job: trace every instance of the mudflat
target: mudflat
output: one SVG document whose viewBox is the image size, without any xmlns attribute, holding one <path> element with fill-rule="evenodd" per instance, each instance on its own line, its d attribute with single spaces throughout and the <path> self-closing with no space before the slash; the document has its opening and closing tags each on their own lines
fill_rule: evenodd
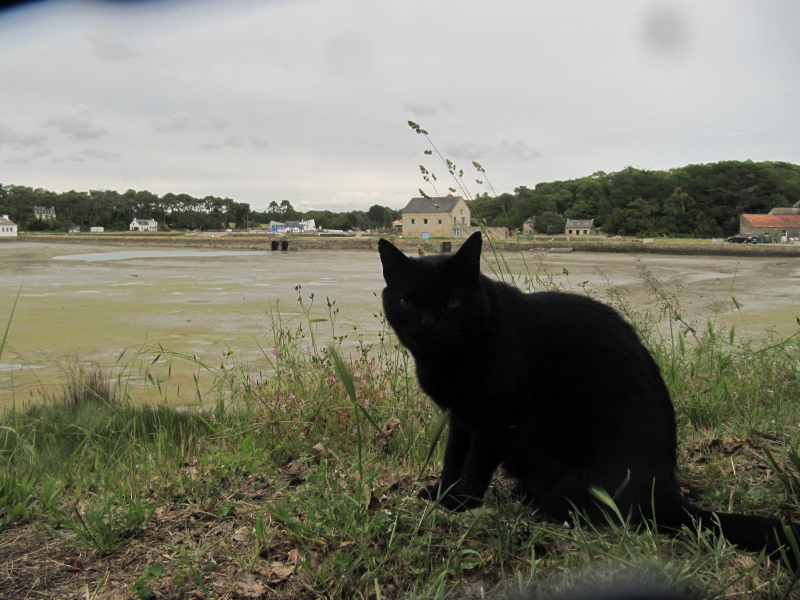
<svg viewBox="0 0 800 600">
<path fill-rule="evenodd" d="M 132 248 L 93 244 L 61 244 L 13 240 L 0 243 L 0 330 L 12 319 L 0 364 L 0 408 L 40 401 L 63 385 L 71 363 L 97 362 L 130 387 L 133 396 L 144 401 L 193 402 L 213 386 L 213 370 L 236 365 L 254 377 L 269 375 L 274 359 L 272 329 L 277 315 L 285 324 L 299 325 L 305 318 L 298 295 L 313 318 L 329 319 L 329 300 L 338 311 L 333 321 L 336 335 L 348 335 L 345 349 L 359 337 L 375 342 L 381 329 L 379 293 L 383 286 L 380 262 L 375 252 L 337 249 L 281 252 L 196 249 L 152 246 Z M 679 306 L 684 319 L 703 329 L 709 319 L 718 327 L 736 327 L 737 336 L 764 338 L 772 331 L 783 338 L 800 331 L 800 258 L 649 255 L 639 258 L 630 254 L 541 252 L 507 253 L 499 261 L 488 255 L 484 272 L 511 272 L 522 286 L 531 281 L 536 289 L 553 286 L 615 303 L 624 302 L 635 312 L 658 314 L 666 296 Z M 316 323 L 320 344 L 331 338 L 331 321 Z"/>
</svg>

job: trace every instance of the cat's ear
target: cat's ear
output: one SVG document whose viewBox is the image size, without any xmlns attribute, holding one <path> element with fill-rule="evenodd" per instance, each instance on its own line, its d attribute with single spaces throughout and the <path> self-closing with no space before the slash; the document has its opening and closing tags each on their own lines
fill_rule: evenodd
<svg viewBox="0 0 800 600">
<path fill-rule="evenodd" d="M 482 240 L 480 231 L 475 231 L 464 243 L 459 249 L 454 256 L 454 260 L 460 272 L 470 279 L 478 279 L 480 272 L 480 264 Z"/>
<path fill-rule="evenodd" d="M 411 259 L 390 242 L 382 238 L 378 241 L 378 248 L 383 268 L 383 273 L 386 283 L 390 284 L 402 277 L 404 271 Z"/>
</svg>

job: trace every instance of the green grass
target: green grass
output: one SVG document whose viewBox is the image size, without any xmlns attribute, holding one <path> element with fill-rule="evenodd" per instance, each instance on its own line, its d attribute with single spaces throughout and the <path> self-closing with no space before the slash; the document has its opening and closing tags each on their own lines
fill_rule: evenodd
<svg viewBox="0 0 800 600">
<path fill-rule="evenodd" d="M 374 343 L 337 331 L 335 302 L 328 300 L 322 311 L 298 289 L 302 318 L 292 320 L 272 311 L 272 338 L 263 342 L 263 355 L 271 367 L 269 374 L 253 377 L 229 353 L 219 368 L 196 363 L 195 368 L 215 373 L 212 401 L 180 409 L 167 405 L 140 407 L 128 388 L 95 365 L 75 365 L 65 389 L 39 404 L 10 411 L 0 424 L 0 541 L 28 539 L 37 548 L 51 549 L 44 564 L 31 547 L 13 552 L 15 578 L 0 581 L 0 596 L 8 590 L 28 590 L 34 574 L 40 577 L 39 597 L 110 597 L 114 590 L 134 598 L 437 598 L 478 597 L 517 598 L 524 592 L 546 597 L 568 587 L 589 588 L 634 580 L 642 585 L 683 590 L 700 597 L 778 597 L 791 593 L 793 582 L 780 563 L 741 553 L 707 533 L 685 532 L 672 538 L 618 519 L 576 527 L 544 521 L 534 510 L 513 500 L 508 481 L 497 477 L 483 508 L 463 514 L 446 513 L 414 496 L 421 482 L 435 475 L 441 462 L 441 413 L 419 392 L 409 358 L 386 327 Z M 777 514 L 799 521 L 798 394 L 800 383 L 798 337 L 740 342 L 734 332 L 684 322 L 678 302 L 651 280 L 658 305 L 649 311 L 633 311 L 620 296 L 617 306 L 633 321 L 661 366 L 675 400 L 680 432 L 679 477 L 691 500 L 711 509 Z M 160 349 L 159 360 L 193 361 Z"/>
</svg>

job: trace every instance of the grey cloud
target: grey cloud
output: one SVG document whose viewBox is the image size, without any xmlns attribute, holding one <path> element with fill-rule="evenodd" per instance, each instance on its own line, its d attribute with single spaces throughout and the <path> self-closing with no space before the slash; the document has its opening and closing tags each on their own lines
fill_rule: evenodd
<svg viewBox="0 0 800 600">
<path fill-rule="evenodd" d="M 83 162 L 95 160 L 99 160 L 109 162 L 115 162 L 121 160 L 121 154 L 114 152 L 106 151 L 98 149 L 85 149 L 66 157 L 66 161 L 77 162 Z"/>
<path fill-rule="evenodd" d="M 492 153 L 492 148 L 486 145 L 467 142 L 453 145 L 447 145 L 445 153 L 445 158 L 467 160 L 474 160 L 486 157 Z"/>
<path fill-rule="evenodd" d="M 504 140 L 498 148 L 498 153 L 503 157 L 508 157 L 520 161 L 527 161 L 542 157 L 540 152 L 532 148 L 528 147 L 526 143 L 520 140 Z"/>
<path fill-rule="evenodd" d="M 58 113 L 50 116 L 46 121 L 47 125 L 54 127 L 61 133 L 74 139 L 81 140 L 85 140 L 99 137 L 107 133 L 104 127 L 94 124 L 94 119 L 91 115 L 89 109 L 83 105 L 76 105 L 78 106 L 65 107 Z"/>
<path fill-rule="evenodd" d="M 200 143 L 198 147 L 203 150 L 219 150 L 225 148 L 233 148 L 240 149 L 252 147 L 258 150 L 266 150 L 270 149 L 268 143 L 260 136 L 253 134 L 245 136 L 235 133 L 231 133 L 223 138 L 209 138 Z"/>
<path fill-rule="evenodd" d="M 531 148 L 522 140 L 512 140 L 506 139 L 496 146 L 466 142 L 454 145 L 448 145 L 446 149 L 445 158 L 464 160 L 470 161 L 485 158 L 512 159 L 518 161 L 527 161 L 542 157 L 541 153 L 535 149 Z"/>
<path fill-rule="evenodd" d="M 252 145 L 255 148 L 259 150 L 268 150 L 270 149 L 269 145 L 267 141 L 261 137 L 254 134 L 248 135 L 248 140 Z"/>
<path fill-rule="evenodd" d="M 36 159 L 41 158 L 52 155 L 53 152 L 50 148 L 38 146 L 31 150 L 31 158 Z"/>
<path fill-rule="evenodd" d="M 166 119 L 155 121 L 153 124 L 155 131 L 159 133 L 180 133 L 185 132 L 191 129 L 193 125 L 193 119 L 188 113 L 175 113 Z"/>
<path fill-rule="evenodd" d="M 198 124 L 198 119 L 186 112 L 179 112 L 171 115 L 165 119 L 154 121 L 153 126 L 156 132 L 161 133 L 182 133 L 193 130 L 220 132 L 229 128 L 230 124 L 227 118 L 218 114 L 210 116 Z"/>
<path fill-rule="evenodd" d="M 230 123 L 224 116 L 220 115 L 213 115 L 207 119 L 200 128 L 206 131 L 222 131 L 230 127 Z"/>
<path fill-rule="evenodd" d="M 9 157 L 3 159 L 3 163 L 11 165 L 29 164 L 32 162 L 31 158 L 25 157 Z"/>
<path fill-rule="evenodd" d="M 18 148 L 33 147 L 41 145 L 45 143 L 47 138 L 39 133 L 19 131 L 15 126 L 0 120 L 0 145 L 6 145 L 13 146 Z"/>
</svg>

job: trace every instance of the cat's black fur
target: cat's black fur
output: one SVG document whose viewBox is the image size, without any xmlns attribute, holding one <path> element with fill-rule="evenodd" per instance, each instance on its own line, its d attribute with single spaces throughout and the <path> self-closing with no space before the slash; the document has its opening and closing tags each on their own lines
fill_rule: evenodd
<svg viewBox="0 0 800 600">
<path fill-rule="evenodd" d="M 449 429 L 442 473 L 437 484 L 421 491 L 422 498 L 438 499 L 444 507 L 460 511 L 480 504 L 495 470 L 500 466 L 518 482 L 519 490 L 555 519 L 566 520 L 576 508 L 592 518 L 603 510 L 591 488 L 601 488 L 612 495 L 623 487 L 615 501 L 623 513 L 673 529 L 697 524 L 721 532 L 731 542 L 752 551 L 775 551 L 788 544 L 779 519 L 735 514 L 713 513 L 693 506 L 680 494 L 675 476 L 677 439 L 674 408 L 658 367 L 630 325 L 613 309 L 588 297 L 558 292 L 526 293 L 480 274 L 481 236 L 475 232 L 457 252 L 411 259 L 383 238 L 378 244 L 386 285 L 382 295 L 385 316 L 402 343 L 413 355 L 421 388 L 442 408 L 450 410 Z"/>
</svg>

